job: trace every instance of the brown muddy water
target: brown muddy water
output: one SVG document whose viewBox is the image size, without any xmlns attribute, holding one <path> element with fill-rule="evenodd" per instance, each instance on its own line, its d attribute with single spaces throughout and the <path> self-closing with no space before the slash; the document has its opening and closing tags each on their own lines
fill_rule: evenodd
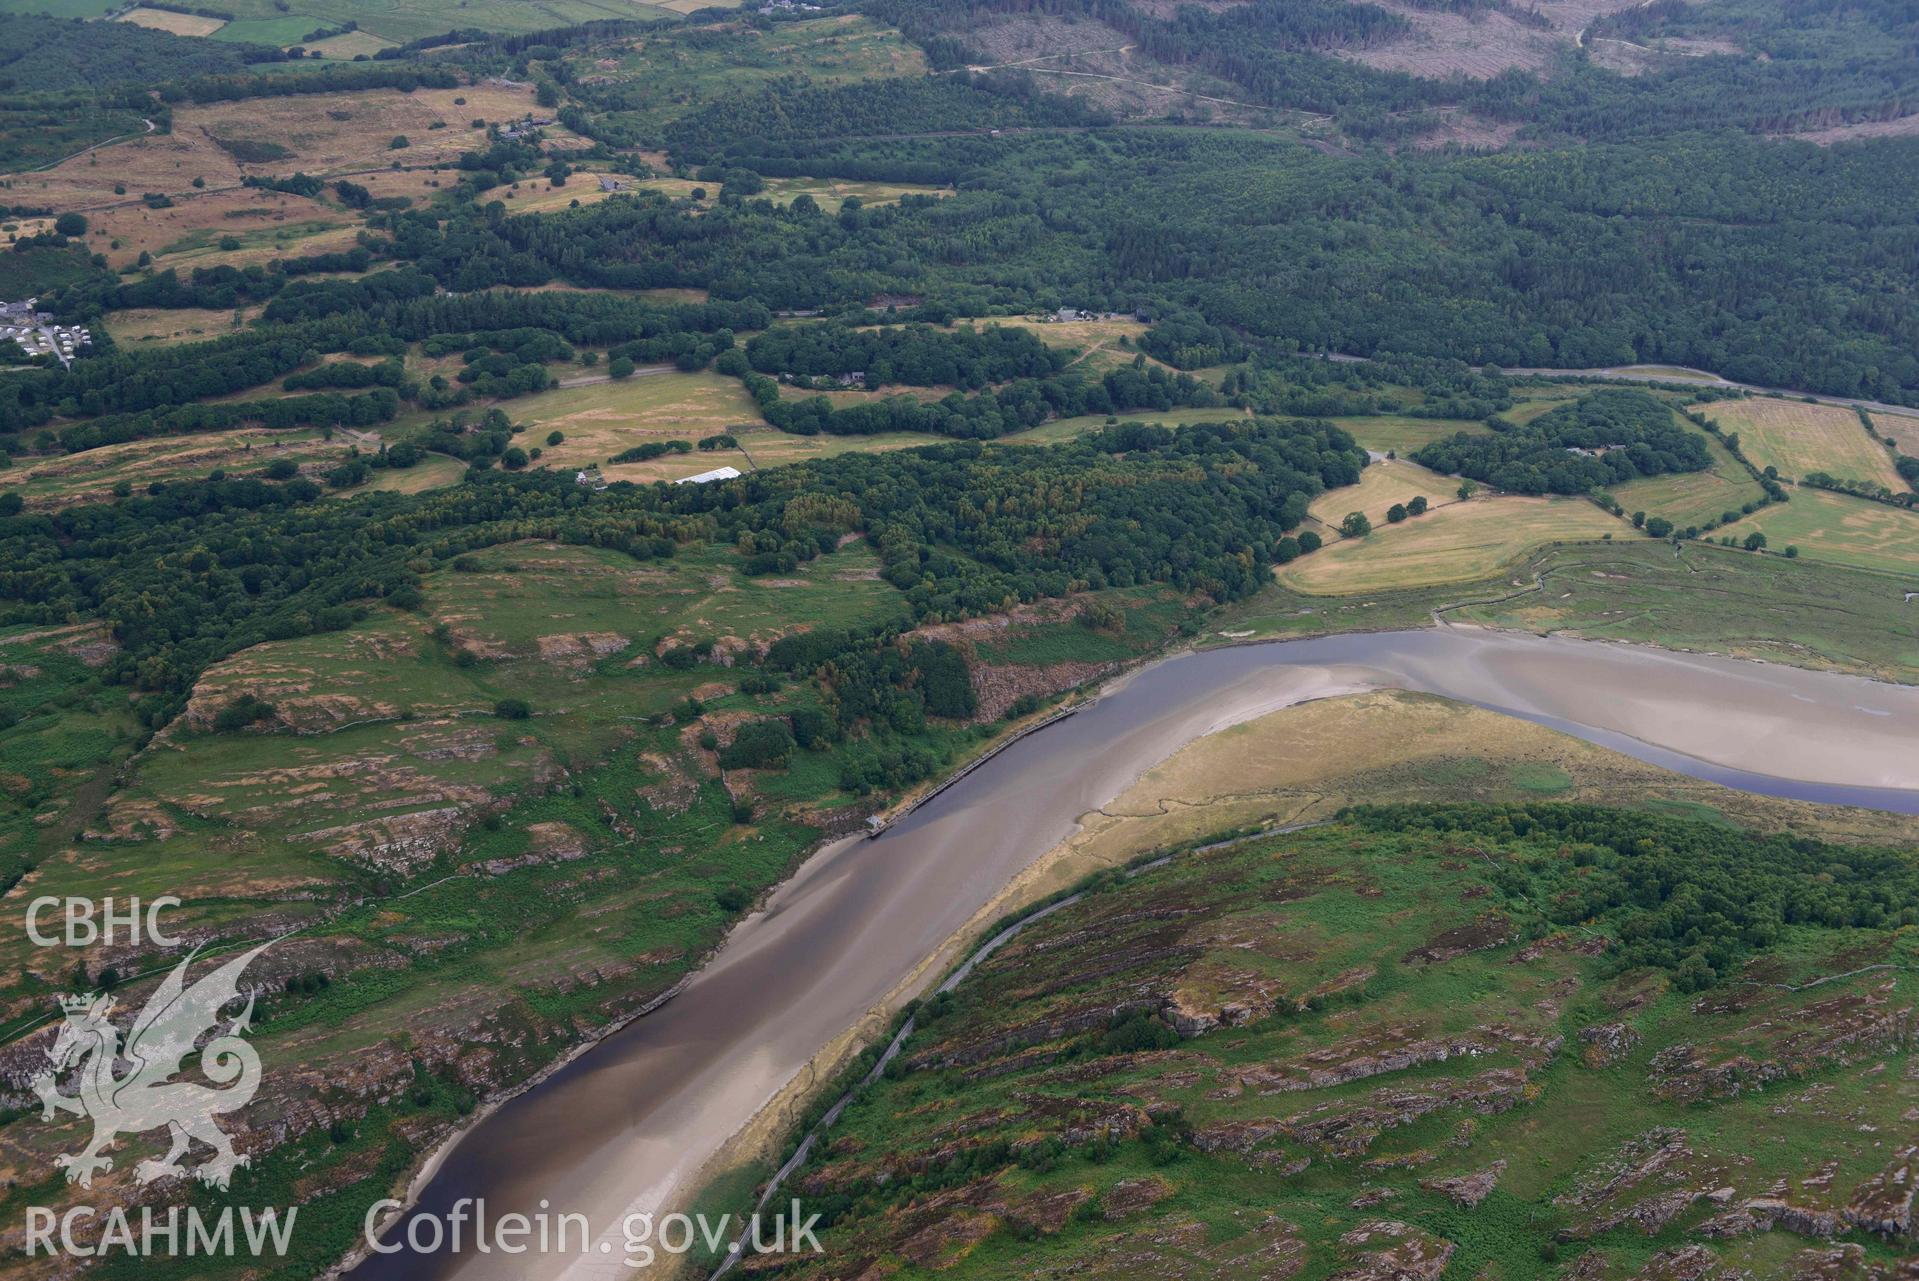
<svg viewBox="0 0 1919 1281">
<path fill-rule="evenodd" d="M 369 1258 L 350 1274 L 358 1281 L 633 1277 L 621 1222 L 629 1215 L 680 1210 L 700 1169 L 826 1046 L 876 1008 L 1018 873 L 1149 768 L 1197 737 L 1301 701 L 1383 686 L 1439 694 L 1533 720 L 1682 773 L 1758 793 L 1919 813 L 1919 688 L 1656 649 L 1462 629 L 1439 629 L 1254 645 L 1171 657 L 1118 681 L 1091 707 L 1015 744 L 874 840 L 852 838 L 824 847 L 742 924 L 678 998 L 632 1024 L 474 1126 L 422 1181 L 414 1214 L 446 1217 L 463 1198 L 483 1198 L 489 1220 L 514 1212 L 584 1215 L 596 1235 L 571 1253 L 402 1252 Z M 405 1219 L 384 1240 L 405 1242 Z"/>
</svg>

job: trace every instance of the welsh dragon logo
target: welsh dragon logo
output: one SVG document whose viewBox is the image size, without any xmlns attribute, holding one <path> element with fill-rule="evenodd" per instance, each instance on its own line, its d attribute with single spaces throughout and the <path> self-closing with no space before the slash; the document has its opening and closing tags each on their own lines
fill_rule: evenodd
<svg viewBox="0 0 1919 1281">
<path fill-rule="evenodd" d="M 244 1108 L 259 1088 L 262 1068 L 255 1049 L 243 1040 L 254 1009 L 254 995 L 239 988 L 240 975 L 267 945 L 262 944 L 187 987 L 185 980 L 192 955 L 175 967 L 136 1016 L 122 1047 L 119 1030 L 108 1020 L 115 1003 L 110 995 L 85 995 L 60 998 L 64 1021 L 49 1054 L 52 1066 L 32 1081 L 47 1120 L 62 1110 L 91 1118 L 96 1129 L 83 1151 L 55 1159 L 71 1182 L 90 1187 L 94 1173 L 113 1169 L 113 1158 L 103 1155 L 118 1136 L 168 1128 L 172 1147 L 163 1159 L 142 1161 L 135 1170 L 141 1184 L 189 1171 L 181 1165 L 194 1139 L 212 1148 L 215 1155 L 189 1172 L 206 1184 L 225 1190 L 235 1169 L 248 1165 L 214 1117 Z M 202 1036 L 220 1026 L 222 1008 L 244 997 L 246 1006 L 198 1050 L 199 1073 L 223 1089 L 171 1079 L 182 1073 Z M 59 1092 L 57 1075 L 77 1066 L 77 1095 Z"/>
</svg>

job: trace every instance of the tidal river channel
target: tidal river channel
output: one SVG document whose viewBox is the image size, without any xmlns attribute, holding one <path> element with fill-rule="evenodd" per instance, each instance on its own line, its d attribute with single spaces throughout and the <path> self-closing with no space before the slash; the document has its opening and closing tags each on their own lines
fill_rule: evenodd
<svg viewBox="0 0 1919 1281">
<path fill-rule="evenodd" d="M 1383 686 L 1439 694 L 1539 722 L 1669 769 L 1756 793 L 1919 813 L 1919 689 L 1781 666 L 1637 647 L 1464 629 L 1435 629 L 1253 645 L 1174 656 L 1116 681 L 1094 705 L 1014 744 L 875 839 L 849 838 L 822 848 L 732 935 L 683 992 L 479 1122 L 422 1177 L 415 1212 L 444 1217 L 462 1198 L 484 1198 L 488 1218 L 541 1210 L 583 1214 L 596 1233 L 586 1251 L 376 1255 L 352 1270 L 355 1281 L 492 1281 L 631 1276 L 621 1223 L 630 1214 L 680 1209 L 705 1164 L 825 1047 L 875 1009 L 1019 872 L 1073 832 L 1077 817 L 1108 802 L 1146 770 L 1195 738 L 1300 701 Z M 404 1241 L 404 1220 L 385 1239 Z"/>
</svg>

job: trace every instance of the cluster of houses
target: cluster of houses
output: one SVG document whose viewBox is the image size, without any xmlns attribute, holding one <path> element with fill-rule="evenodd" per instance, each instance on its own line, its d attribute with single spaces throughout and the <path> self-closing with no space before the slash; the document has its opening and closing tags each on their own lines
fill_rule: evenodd
<svg viewBox="0 0 1919 1281">
<path fill-rule="evenodd" d="M 93 341 L 90 329 L 84 326 L 68 326 L 56 324 L 50 315 L 38 311 L 36 297 L 19 302 L 0 302 L 0 343 L 12 341 L 30 358 L 52 357 L 69 367 L 76 354 L 90 347 Z"/>
<path fill-rule="evenodd" d="M 555 123 L 554 119 L 545 117 L 534 117 L 530 116 L 500 129 L 500 137 L 505 140 L 515 140 L 529 136 L 539 129 L 550 126 Z"/>
<path fill-rule="evenodd" d="M 800 2 L 800 0 L 768 0 L 761 7 L 761 11 L 778 14 L 803 13 L 814 13 L 823 11 L 822 5 Z"/>
</svg>

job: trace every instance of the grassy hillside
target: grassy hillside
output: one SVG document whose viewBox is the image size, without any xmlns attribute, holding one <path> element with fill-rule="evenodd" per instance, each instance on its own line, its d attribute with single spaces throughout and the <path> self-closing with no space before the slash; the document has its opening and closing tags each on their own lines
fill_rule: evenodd
<svg viewBox="0 0 1919 1281">
<path fill-rule="evenodd" d="M 883 1080 L 862 1092 L 797 1180 L 804 1197 L 834 1218 L 821 1259 L 798 1261 L 781 1276 L 1110 1277 L 1699 1277 L 1718 1266 L 1778 1277 L 1836 1250 L 1852 1276 L 1891 1276 L 1911 1236 L 1874 1234 L 1910 1211 L 1914 1024 L 1914 866 L 1901 857 L 1583 807 L 1465 807 L 1370 811 L 1324 828 L 1198 852 L 1100 889 L 1030 928 L 919 1015 L 919 1028 Z M 1709 916 L 1717 922 L 1703 951 L 1686 936 Z"/>
</svg>

